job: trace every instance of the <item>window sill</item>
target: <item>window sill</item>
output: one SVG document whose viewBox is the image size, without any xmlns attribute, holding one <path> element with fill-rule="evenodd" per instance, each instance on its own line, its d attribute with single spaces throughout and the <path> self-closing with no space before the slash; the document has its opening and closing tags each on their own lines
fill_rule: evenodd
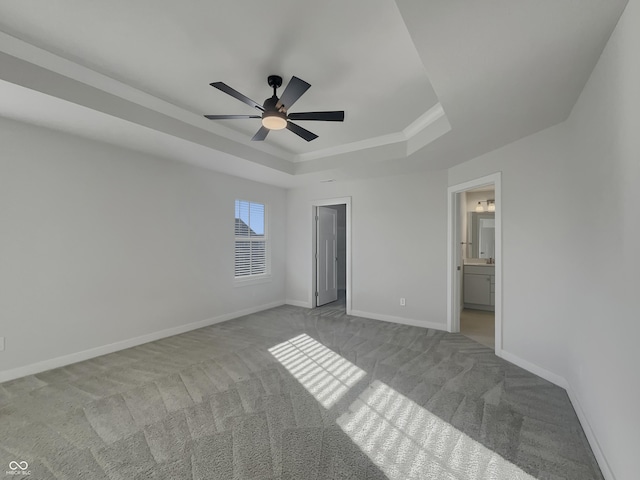
<svg viewBox="0 0 640 480">
<path fill-rule="evenodd" d="M 264 274 L 264 275 L 245 277 L 234 278 L 234 287 L 240 287 L 253 285 L 267 283 L 271 282 L 271 274 Z"/>
</svg>

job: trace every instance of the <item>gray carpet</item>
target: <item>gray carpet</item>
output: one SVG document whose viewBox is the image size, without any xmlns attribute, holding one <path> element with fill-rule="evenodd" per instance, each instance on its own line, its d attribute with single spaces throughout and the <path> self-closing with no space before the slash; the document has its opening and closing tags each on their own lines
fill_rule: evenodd
<svg viewBox="0 0 640 480">
<path fill-rule="evenodd" d="M 0 471 L 19 471 L 26 461 L 32 479 L 172 479 L 271 480 L 388 479 L 392 480 L 445 479 L 493 479 L 586 480 L 602 478 L 565 391 L 495 356 L 491 350 L 461 335 L 346 316 L 341 302 L 313 310 L 284 306 L 0 385 Z"/>
</svg>

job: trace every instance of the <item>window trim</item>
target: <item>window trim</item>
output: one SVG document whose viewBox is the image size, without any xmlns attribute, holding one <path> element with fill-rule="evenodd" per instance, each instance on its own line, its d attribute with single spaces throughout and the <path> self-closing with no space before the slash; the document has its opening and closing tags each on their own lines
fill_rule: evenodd
<svg viewBox="0 0 640 480">
<path fill-rule="evenodd" d="M 253 275 L 249 276 L 235 277 L 233 282 L 235 287 L 240 287 L 253 285 L 271 282 L 271 273 L 261 274 Z"/>
<path fill-rule="evenodd" d="M 239 198 L 234 199 L 234 215 L 233 246 L 233 274 L 233 284 L 237 287 L 266 283 L 271 281 L 271 264 L 270 225 L 270 212 L 269 206 L 265 201 L 249 200 Z M 251 204 L 258 204 L 264 206 L 264 237 L 259 240 L 256 239 L 252 241 L 264 241 L 265 247 L 265 273 L 235 276 L 236 260 L 235 254 L 237 241 L 251 241 L 250 237 L 235 237 L 235 210 L 236 202 L 240 202 L 249 203 L 249 209 Z"/>
</svg>

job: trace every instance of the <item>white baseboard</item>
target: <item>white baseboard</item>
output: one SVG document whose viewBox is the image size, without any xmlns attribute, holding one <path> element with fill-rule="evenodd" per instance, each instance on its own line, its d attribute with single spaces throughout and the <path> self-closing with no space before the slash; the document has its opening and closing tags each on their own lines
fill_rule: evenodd
<svg viewBox="0 0 640 480">
<path fill-rule="evenodd" d="M 592 450 L 605 480 L 616 480 L 593 431 L 586 415 L 577 397 L 570 384 L 565 378 L 544 369 L 513 354 L 502 350 L 499 356 L 516 365 L 547 380 L 552 383 L 565 389 L 567 393 Z"/>
<path fill-rule="evenodd" d="M 285 304 L 299 307 L 308 308 L 312 308 L 312 305 L 308 302 L 295 300 L 291 300 L 287 299 L 289 300 L 285 300 Z"/>
<path fill-rule="evenodd" d="M 572 404 L 589 443 L 605 480 L 616 480 L 616 479 L 609 465 L 584 411 L 570 383 L 568 383 L 566 390 Z"/>
<path fill-rule="evenodd" d="M 511 353 L 506 351 L 503 349 L 500 353 L 500 357 L 552 383 L 565 389 L 565 391 L 568 387 L 568 382 L 562 377 L 556 374 L 538 366 Z"/>
<path fill-rule="evenodd" d="M 350 315 L 354 316 L 361 317 L 406 325 L 427 328 L 446 331 L 447 326 L 446 323 L 439 323 L 394 316 L 356 310 L 351 310 Z"/>
<path fill-rule="evenodd" d="M 207 319 L 116 342 L 20 367 L 0 372 L 0 383 L 86 360 L 164 338 L 194 330 L 286 304 L 307 308 L 311 308 L 306 301 L 285 300 L 249 308 Z M 605 480 L 616 480 L 576 394 L 566 379 L 502 349 L 499 356 L 512 363 L 551 382 L 565 389 L 576 413 L 600 468 Z M 429 328 L 446 331 L 447 325 L 438 323 L 355 310 L 351 310 L 351 315 L 361 317 L 418 327 Z"/>
<path fill-rule="evenodd" d="M 283 305 L 284 301 L 276 301 L 268 304 L 252 307 L 196 322 L 186 324 L 128 339 L 70 354 L 8 370 L 0 371 L 0 383 L 75 363 L 136 346 L 201 328 Z"/>
</svg>

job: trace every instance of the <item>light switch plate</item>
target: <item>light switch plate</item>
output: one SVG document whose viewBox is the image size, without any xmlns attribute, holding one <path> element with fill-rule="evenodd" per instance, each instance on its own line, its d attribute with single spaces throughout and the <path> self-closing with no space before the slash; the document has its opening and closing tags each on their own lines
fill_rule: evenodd
<svg viewBox="0 0 640 480">
<path fill-rule="evenodd" d="M 0 337 L 0 351 L 3 351 L 5 348 L 5 337 Z"/>
</svg>

